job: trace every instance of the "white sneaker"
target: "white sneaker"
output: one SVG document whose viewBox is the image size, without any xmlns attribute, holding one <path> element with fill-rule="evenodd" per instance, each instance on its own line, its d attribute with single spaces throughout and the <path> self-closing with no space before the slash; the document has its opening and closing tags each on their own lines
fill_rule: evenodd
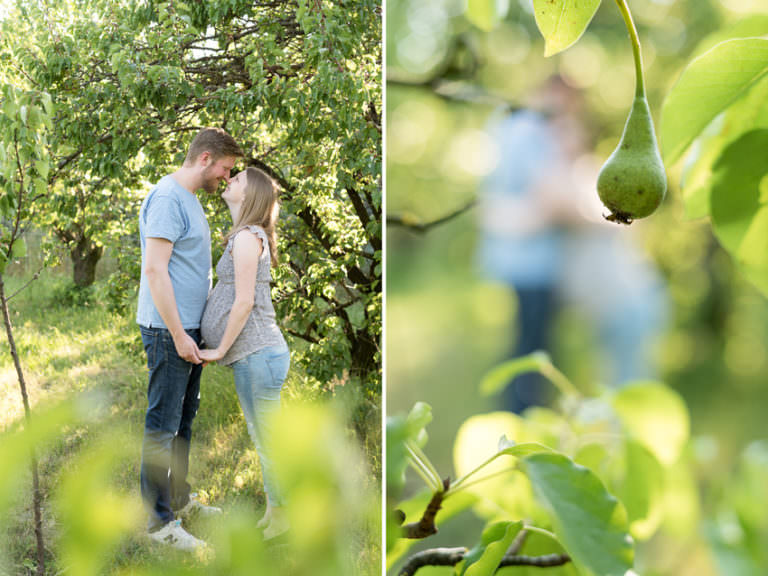
<svg viewBox="0 0 768 576">
<path fill-rule="evenodd" d="M 285 513 L 281 512 L 282 513 L 273 513 L 269 523 L 263 531 L 263 536 L 265 541 L 276 539 L 286 533 L 287 533 L 290 528 L 290 524 Z"/>
<path fill-rule="evenodd" d="M 158 530 L 148 534 L 149 538 L 157 542 L 169 545 L 181 550 L 193 551 L 199 548 L 203 548 L 207 545 L 204 541 L 196 538 L 187 532 L 181 525 L 181 520 L 175 520 L 166 524 Z"/>
<path fill-rule="evenodd" d="M 181 509 L 176 512 L 177 517 L 184 517 L 196 515 L 203 517 L 209 517 L 222 514 L 222 509 L 217 507 L 202 504 L 197 498 L 197 493 L 192 493 L 187 504 Z"/>
</svg>

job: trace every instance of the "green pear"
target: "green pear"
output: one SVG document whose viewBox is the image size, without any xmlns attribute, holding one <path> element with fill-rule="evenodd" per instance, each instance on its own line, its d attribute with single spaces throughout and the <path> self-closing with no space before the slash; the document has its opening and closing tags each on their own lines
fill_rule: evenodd
<svg viewBox="0 0 768 576">
<path fill-rule="evenodd" d="M 648 103 L 644 96 L 638 95 L 634 100 L 619 144 L 602 167 L 597 180 L 597 191 L 602 202 L 612 213 L 605 218 L 610 221 L 630 224 L 633 220 L 646 217 L 655 211 L 665 196 L 667 185 L 666 175 L 658 147 Z"/>
</svg>

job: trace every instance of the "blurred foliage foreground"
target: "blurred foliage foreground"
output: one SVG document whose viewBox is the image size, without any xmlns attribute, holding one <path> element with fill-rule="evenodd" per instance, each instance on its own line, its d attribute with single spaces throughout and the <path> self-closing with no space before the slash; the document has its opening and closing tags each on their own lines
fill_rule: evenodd
<svg viewBox="0 0 768 576">
<path fill-rule="evenodd" d="M 229 369 L 213 365 L 204 370 L 190 463 L 190 481 L 202 500 L 223 507 L 224 515 L 215 519 L 191 518 L 183 525 L 211 545 L 199 557 L 150 542 L 143 534 L 145 517 L 138 493 L 138 473 L 146 384 L 146 366 L 135 325 L 89 300 L 77 305 L 60 306 L 66 285 L 45 275 L 19 295 L 14 316 L 33 408 L 31 423 L 24 423 L 15 375 L 5 340 L 0 347 L 0 574 L 15 575 L 36 573 L 30 482 L 30 454 L 33 447 L 38 457 L 43 495 L 42 523 L 46 544 L 46 574 L 164 574 L 380 574 L 379 423 L 377 415 L 364 423 L 354 421 L 361 386 L 354 382 L 337 382 L 334 402 L 322 402 L 318 394 L 301 385 L 302 376 L 293 369 L 284 389 L 284 416 L 279 420 L 275 447 L 281 480 L 291 498 L 287 508 L 293 529 L 277 543 L 266 544 L 255 526 L 265 504 L 257 457 L 246 433 Z M 368 431 L 364 449 L 357 434 L 362 427 Z"/>
<path fill-rule="evenodd" d="M 417 403 L 408 415 L 390 417 L 387 427 L 388 566 L 401 562 L 414 541 L 436 534 L 437 526 L 469 508 L 487 524 L 470 548 L 435 548 L 412 554 L 400 567 L 398 575 L 409 576 L 421 570 L 428 574 L 491 575 L 501 568 L 515 566 L 513 574 L 538 574 L 544 567 L 551 576 L 585 574 L 604 576 L 711 574 L 744 575 L 765 574 L 768 567 L 765 544 L 768 537 L 768 517 L 762 505 L 768 495 L 764 479 L 768 473 L 768 444 L 756 441 L 745 450 L 727 491 L 714 495 L 713 516 L 705 519 L 696 479 L 694 451 L 689 432 L 689 412 L 682 398 L 666 384 L 643 380 L 587 396 L 550 363 L 548 355 L 540 352 L 501 364 L 489 373 L 480 384 L 482 394 L 496 394 L 510 379 L 525 372 L 538 372 L 550 380 L 561 392 L 557 408 L 532 407 L 521 415 L 505 412 L 478 414 L 465 419 L 457 433 L 453 449 L 455 478 L 438 472 L 424 451 L 432 410 L 427 404 Z M 426 485 L 428 490 L 402 500 L 406 469 L 411 469 Z"/>
</svg>

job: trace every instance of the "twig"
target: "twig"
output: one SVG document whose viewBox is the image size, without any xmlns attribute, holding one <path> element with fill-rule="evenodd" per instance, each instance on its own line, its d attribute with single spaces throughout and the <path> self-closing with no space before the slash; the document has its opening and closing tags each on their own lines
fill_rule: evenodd
<svg viewBox="0 0 768 576">
<path fill-rule="evenodd" d="M 404 538 L 415 539 L 422 539 L 437 533 L 437 529 L 435 525 L 435 519 L 437 514 L 441 507 L 444 496 L 450 486 L 450 479 L 446 478 L 443 482 L 443 490 L 434 493 L 420 520 L 416 522 L 405 525 L 402 528 Z"/>
<path fill-rule="evenodd" d="M 33 274 L 32 278 L 10 295 L 6 299 L 7 302 L 12 299 L 38 278 L 44 266 L 41 266 L 38 271 Z"/>
<path fill-rule="evenodd" d="M 399 576 L 412 576 L 416 571 L 425 566 L 454 566 L 460 562 L 464 557 L 468 550 L 465 548 L 436 548 L 420 552 L 411 556 L 406 564 L 399 572 Z"/>
<path fill-rule="evenodd" d="M 408 80 L 390 76 L 386 79 L 387 88 L 396 87 L 426 90 L 430 91 L 434 96 L 451 103 L 487 105 L 496 108 L 502 108 L 509 114 L 520 109 L 519 103 L 513 102 L 483 89 L 474 83 L 462 80 L 449 80 L 437 77 L 424 80 Z"/>
<path fill-rule="evenodd" d="M 413 231 L 419 233 L 424 233 L 435 227 L 445 223 L 459 216 L 473 208 L 477 203 L 477 198 L 472 198 L 467 204 L 452 212 L 433 221 L 427 222 L 421 222 L 415 221 L 407 216 L 397 215 L 387 216 L 386 222 L 388 226 L 399 226 Z"/>
<path fill-rule="evenodd" d="M 516 536 L 506 553 L 507 556 L 514 555 L 518 554 L 521 550 L 526 540 L 529 533 L 524 527 Z"/>
<path fill-rule="evenodd" d="M 465 558 L 469 550 L 463 548 L 438 548 L 425 550 L 410 557 L 398 574 L 400 576 L 412 576 L 421 568 L 427 566 L 455 566 Z M 553 554 L 534 556 L 507 554 L 502 559 L 497 568 L 513 566 L 527 566 L 544 568 L 560 566 L 568 563 L 572 559 L 566 554 Z"/>
<path fill-rule="evenodd" d="M 560 566 L 569 563 L 572 559 L 566 554 L 555 554 L 557 553 L 539 556 L 515 555 L 505 555 L 499 565 L 499 568 L 511 566 L 530 566 L 543 568 Z"/>
</svg>

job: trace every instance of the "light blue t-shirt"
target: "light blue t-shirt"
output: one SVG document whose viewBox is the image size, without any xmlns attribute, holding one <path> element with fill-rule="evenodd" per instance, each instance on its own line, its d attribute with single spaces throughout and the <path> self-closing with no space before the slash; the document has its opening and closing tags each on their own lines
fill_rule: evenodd
<svg viewBox="0 0 768 576">
<path fill-rule="evenodd" d="M 555 156 L 559 153 L 556 140 L 544 117 L 535 111 L 521 110 L 502 117 L 494 116 L 489 131 L 498 147 L 501 159 L 497 167 L 483 183 L 483 200 L 492 209 L 496 201 L 503 202 L 504 198 L 521 197 L 534 194 L 539 181 L 556 160 Z M 532 288 L 552 285 L 557 279 L 562 263 L 563 235 L 554 225 L 537 232 L 513 238 L 484 229 L 479 246 L 480 262 L 485 273 L 493 279 L 512 284 L 520 288 Z"/>
<path fill-rule="evenodd" d="M 161 179 L 143 201 L 139 216 L 139 228 L 142 252 L 141 273 L 137 317 L 137 323 L 147 327 L 166 327 L 154 304 L 144 271 L 145 267 L 146 238 L 165 238 L 174 244 L 168 268 L 183 329 L 199 328 L 202 315 L 212 280 L 210 234 L 208 223 L 203 209 L 196 195 L 183 188 L 171 175 Z"/>
</svg>

